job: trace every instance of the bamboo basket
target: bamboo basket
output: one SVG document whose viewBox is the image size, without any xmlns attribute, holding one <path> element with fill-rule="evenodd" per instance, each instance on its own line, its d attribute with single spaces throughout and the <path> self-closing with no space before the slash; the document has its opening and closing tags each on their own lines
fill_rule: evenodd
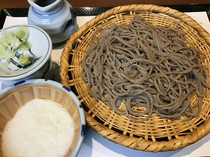
<svg viewBox="0 0 210 157">
<path fill-rule="evenodd" d="M 209 91 L 206 92 L 205 98 L 202 103 L 202 109 L 200 115 L 188 121 L 181 120 L 170 120 L 156 116 L 153 116 L 148 120 L 144 122 L 134 122 L 130 120 L 125 116 L 117 114 L 102 102 L 91 97 L 87 90 L 87 86 L 83 81 L 81 77 L 82 68 L 81 66 L 81 62 L 88 46 L 88 43 L 91 37 L 98 29 L 108 27 L 113 24 L 129 23 L 132 18 L 137 15 L 152 23 L 153 25 L 174 27 L 179 26 L 186 34 L 186 42 L 190 45 L 194 45 L 200 50 L 204 57 L 200 59 L 205 66 L 209 67 L 208 72 L 210 72 L 210 50 L 209 46 L 210 42 L 210 34 L 202 28 L 199 24 L 186 14 L 170 8 L 148 4 L 138 5 L 133 4 L 133 5 L 120 6 L 111 9 L 97 16 L 88 22 L 72 35 L 65 45 L 61 58 L 60 73 L 61 83 L 69 87 L 76 92 L 78 97 L 82 103 L 85 110 L 86 120 L 89 126 L 102 136 L 116 143 L 133 149 L 154 152 L 167 151 L 180 149 L 197 141 L 209 133 L 210 129 L 210 121 L 209 117 L 210 107 L 210 100 Z"/>
</svg>

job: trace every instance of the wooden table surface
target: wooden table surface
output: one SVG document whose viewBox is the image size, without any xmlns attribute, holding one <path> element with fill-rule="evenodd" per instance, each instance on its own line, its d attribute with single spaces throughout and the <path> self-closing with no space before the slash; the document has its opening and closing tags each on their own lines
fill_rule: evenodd
<svg viewBox="0 0 210 157">
<path fill-rule="evenodd" d="M 209 4 L 210 2 L 210 0 L 68 0 L 73 7 L 99 7 L 103 6 L 106 7 L 110 7 L 122 5 L 131 4 L 152 4 L 163 5 L 167 5 L 186 4 Z M 0 10 L 6 8 L 28 8 L 29 6 L 28 1 L 26 0 L 0 0 Z"/>
</svg>

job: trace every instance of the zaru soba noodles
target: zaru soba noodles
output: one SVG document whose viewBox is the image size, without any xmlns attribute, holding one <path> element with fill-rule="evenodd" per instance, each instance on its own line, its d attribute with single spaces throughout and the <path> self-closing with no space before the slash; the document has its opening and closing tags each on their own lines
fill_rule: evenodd
<svg viewBox="0 0 210 157">
<path fill-rule="evenodd" d="M 100 100 L 109 106 L 119 114 L 125 115 L 132 120 L 137 120 L 139 116 L 146 120 L 154 113 L 161 117 L 173 119 L 178 119 L 182 116 L 189 118 L 196 116 L 201 109 L 202 101 L 204 96 L 205 88 L 208 86 L 206 81 L 207 77 L 207 73 L 199 60 L 199 52 L 194 48 L 189 47 L 185 42 L 185 33 L 179 29 L 172 29 L 167 27 L 155 26 L 137 16 L 128 25 L 124 24 L 111 26 L 111 27 L 102 29 L 95 33 L 92 38 L 86 54 L 83 59 L 82 64 L 83 71 L 82 74 L 83 79 L 88 85 L 90 95 Z M 193 96 L 198 97 L 195 103 L 190 102 Z"/>
</svg>

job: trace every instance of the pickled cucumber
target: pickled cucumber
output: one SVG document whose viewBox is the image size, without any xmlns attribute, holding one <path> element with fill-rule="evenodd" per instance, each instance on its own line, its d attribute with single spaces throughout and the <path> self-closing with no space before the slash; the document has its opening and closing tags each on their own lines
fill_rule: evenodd
<svg viewBox="0 0 210 157">
<path fill-rule="evenodd" d="M 23 26 L 20 27 L 19 26 L 15 32 L 16 37 L 23 42 L 25 42 L 27 40 L 29 33 L 29 32 L 27 28 Z"/>
</svg>

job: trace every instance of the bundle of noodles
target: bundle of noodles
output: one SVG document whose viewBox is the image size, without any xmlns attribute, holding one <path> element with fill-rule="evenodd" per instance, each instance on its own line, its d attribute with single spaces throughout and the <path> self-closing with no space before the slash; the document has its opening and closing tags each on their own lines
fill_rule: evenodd
<svg viewBox="0 0 210 157">
<path fill-rule="evenodd" d="M 93 35 L 87 52 L 83 59 L 82 64 L 83 71 L 82 74 L 83 79 L 88 85 L 90 95 L 110 106 L 116 113 L 125 115 L 132 120 L 137 120 L 139 116 L 146 120 L 154 113 L 161 117 L 173 119 L 178 119 L 182 116 L 190 118 L 194 117 L 200 112 L 206 86 L 208 86 L 206 82 L 207 74 L 204 68 L 199 61 L 199 52 L 194 48 L 188 46 L 185 41 L 185 34 L 179 29 L 173 29 L 166 27 L 155 26 L 137 16 L 128 25 L 124 24 L 111 26 L 111 27 L 102 29 Z M 194 95 L 198 98 L 192 104 L 191 99 Z"/>
</svg>

